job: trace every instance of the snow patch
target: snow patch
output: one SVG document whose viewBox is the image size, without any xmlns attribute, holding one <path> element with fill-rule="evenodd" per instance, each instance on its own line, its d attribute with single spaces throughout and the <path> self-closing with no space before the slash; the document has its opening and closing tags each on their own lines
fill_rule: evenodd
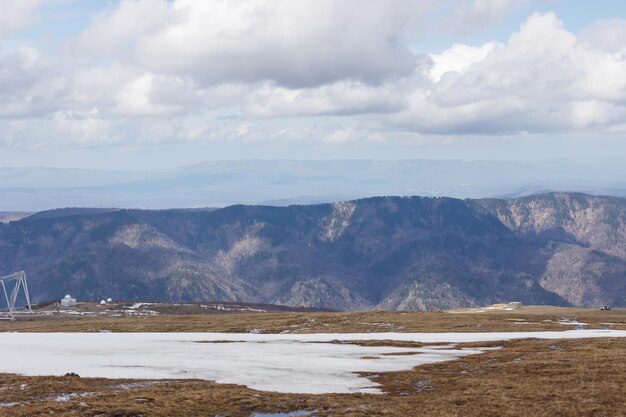
<svg viewBox="0 0 626 417">
<path fill-rule="evenodd" d="M 97 393 L 88 392 L 85 392 L 81 393 L 64 393 L 54 397 L 49 398 L 48 400 L 56 402 L 66 402 L 71 400 L 75 398 L 81 398 L 97 396 L 99 394 Z"/>
<path fill-rule="evenodd" d="M 606 330 L 572 330 L 557 332 L 455 333 L 270 334 L 188 333 L 3 333 L 0 345 L 0 373 L 12 373 L 29 375 L 63 375 L 68 372 L 75 372 L 84 377 L 155 379 L 200 379 L 244 385 L 254 389 L 292 393 L 380 393 L 378 385 L 369 379 L 360 376 L 356 372 L 377 373 L 409 370 L 419 365 L 446 361 L 483 352 L 487 348 L 455 349 L 445 346 L 416 348 L 370 347 L 352 344 L 330 343 L 334 341 L 387 340 L 433 343 L 489 342 L 523 338 L 560 339 L 626 337 L 626 331 Z M 196 343 L 229 341 L 232 343 Z M 377 360 L 362 359 L 375 356 Z"/>
</svg>

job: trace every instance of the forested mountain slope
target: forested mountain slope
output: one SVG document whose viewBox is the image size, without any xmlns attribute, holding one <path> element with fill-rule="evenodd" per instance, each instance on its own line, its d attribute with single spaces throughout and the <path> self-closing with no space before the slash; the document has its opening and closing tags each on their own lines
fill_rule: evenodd
<svg viewBox="0 0 626 417">
<path fill-rule="evenodd" d="M 561 193 L 506 200 L 461 200 L 448 198 L 380 197 L 330 204 L 282 207 L 260 206 L 234 206 L 213 210 L 59 210 L 41 213 L 0 226 L 0 274 L 25 269 L 34 299 L 38 301 L 59 298 L 67 292 L 81 299 L 105 298 L 172 301 L 228 300 L 343 309 L 404 309 L 447 308 L 513 301 L 528 303 L 590 306 L 600 304 L 626 306 L 626 199 Z"/>
</svg>

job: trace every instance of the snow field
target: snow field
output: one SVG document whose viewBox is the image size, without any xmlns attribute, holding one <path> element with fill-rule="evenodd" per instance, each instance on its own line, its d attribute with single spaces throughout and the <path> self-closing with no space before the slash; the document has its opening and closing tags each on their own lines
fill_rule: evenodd
<svg viewBox="0 0 626 417">
<path fill-rule="evenodd" d="M 376 373 L 406 370 L 424 364 L 453 360 L 460 357 L 484 352 L 487 348 L 455 349 L 451 345 L 416 348 L 376 347 L 327 343 L 332 341 L 389 340 L 437 343 L 486 342 L 524 338 L 561 339 L 609 337 L 626 337 L 626 331 L 604 330 L 572 330 L 559 332 L 457 333 L 377 333 L 355 334 L 236 334 L 212 333 L 0 333 L 0 373 L 12 373 L 28 375 L 62 375 L 68 372 L 75 372 L 84 377 L 152 379 L 200 379 L 244 385 L 254 389 L 290 393 L 380 393 L 378 386 L 371 380 L 359 376 L 356 372 Z M 387 355 L 408 352 L 413 355 Z"/>
</svg>

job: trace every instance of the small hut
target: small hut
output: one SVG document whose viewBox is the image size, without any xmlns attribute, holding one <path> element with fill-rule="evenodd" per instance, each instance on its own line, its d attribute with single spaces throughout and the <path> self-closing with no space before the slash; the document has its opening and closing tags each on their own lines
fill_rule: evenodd
<svg viewBox="0 0 626 417">
<path fill-rule="evenodd" d="M 61 306 L 65 308 L 73 307 L 76 306 L 77 302 L 75 298 L 72 298 L 68 293 L 61 301 Z"/>
</svg>

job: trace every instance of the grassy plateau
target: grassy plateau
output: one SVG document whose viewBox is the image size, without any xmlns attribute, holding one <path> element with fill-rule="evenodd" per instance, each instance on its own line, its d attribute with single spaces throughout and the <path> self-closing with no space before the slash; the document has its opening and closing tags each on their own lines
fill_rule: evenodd
<svg viewBox="0 0 626 417">
<path fill-rule="evenodd" d="M 285 394 L 252 390 L 247 387 L 196 380 L 115 380 L 74 376 L 49 376 L 31 377 L 0 373 L 0 415 L 5 416 L 189 416 L 221 416 L 246 417 L 264 413 L 292 413 L 324 417 L 335 416 L 599 416 L 626 416 L 626 339 L 601 339 L 547 340 L 528 339 L 481 344 L 502 348 L 448 362 L 420 366 L 408 371 L 383 373 L 367 376 L 381 385 L 384 394 Z M 262 332 L 266 333 L 361 332 L 481 332 L 563 330 L 584 327 L 591 329 L 626 329 L 626 310 L 609 311 L 548 307 L 524 307 L 516 309 L 468 310 L 452 312 L 368 312 L 346 313 L 324 312 L 213 312 L 191 306 L 148 306 L 144 316 L 138 313 L 118 314 L 125 306 L 108 307 L 106 311 L 94 305 L 84 305 L 76 311 L 90 314 L 57 313 L 50 307 L 34 314 L 21 316 L 15 321 L 0 321 L 0 332 L 86 332 L 107 330 L 114 332 Z M 412 343 L 390 341 L 353 343 L 413 347 Z M 469 347 L 473 344 L 458 344 L 457 348 Z"/>
</svg>

